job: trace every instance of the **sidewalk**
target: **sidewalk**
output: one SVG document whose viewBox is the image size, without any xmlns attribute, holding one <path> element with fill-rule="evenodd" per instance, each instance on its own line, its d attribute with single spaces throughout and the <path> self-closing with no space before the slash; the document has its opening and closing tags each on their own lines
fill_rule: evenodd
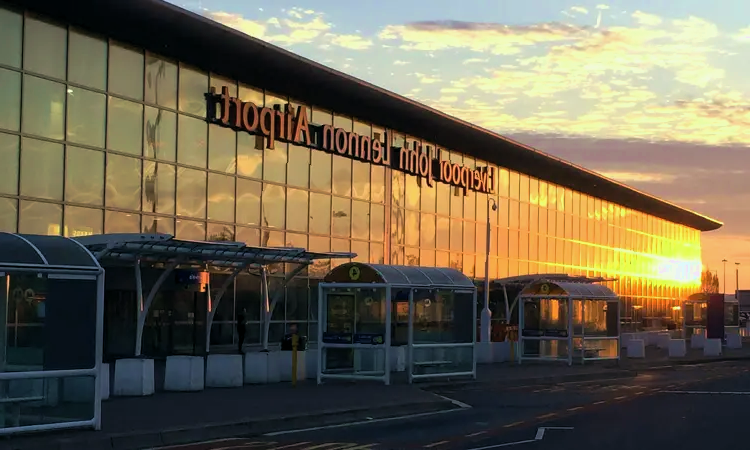
<svg viewBox="0 0 750 450">
<path fill-rule="evenodd" d="M 682 358 L 669 358 L 667 349 L 659 349 L 653 346 L 646 346 L 646 358 L 642 359 L 631 359 L 627 358 L 625 349 L 623 349 L 623 355 L 620 364 L 620 368 L 631 370 L 644 370 L 658 368 L 663 368 L 666 366 L 675 366 L 725 361 L 742 360 L 750 360 L 750 340 L 743 339 L 744 348 L 740 349 L 730 349 L 724 348 L 722 356 L 713 356 L 711 357 L 703 356 L 703 349 L 690 349 L 688 341 L 687 355 Z"/>
</svg>

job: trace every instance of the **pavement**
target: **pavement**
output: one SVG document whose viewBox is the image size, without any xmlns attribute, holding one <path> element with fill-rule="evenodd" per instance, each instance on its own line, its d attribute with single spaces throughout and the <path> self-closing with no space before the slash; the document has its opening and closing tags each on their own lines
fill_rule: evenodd
<svg viewBox="0 0 750 450">
<path fill-rule="evenodd" d="M 400 448 L 424 445 L 482 432 L 482 427 L 505 426 L 516 422 L 525 423 L 532 417 L 543 416 L 549 412 L 574 408 L 584 399 L 596 402 L 604 388 L 574 392 L 571 387 L 594 382 L 622 386 L 662 382 L 703 374 L 709 367 L 724 368 L 743 363 L 737 358 L 750 359 L 750 350 L 701 366 L 690 365 L 690 359 L 666 366 L 657 353 L 637 364 L 627 361 L 568 366 L 563 364 L 505 364 L 479 365 L 477 380 L 457 379 L 411 385 L 399 383 L 389 386 L 378 384 L 350 383 L 317 385 L 310 379 L 294 388 L 288 384 L 267 385 L 228 389 L 211 389 L 195 393 L 162 393 L 149 397 L 111 399 L 102 403 L 103 422 L 101 431 L 76 431 L 0 439 L 0 450 L 98 450 L 102 449 L 135 450 L 158 448 L 200 442 L 184 449 L 279 448 L 305 441 L 308 447 L 323 450 L 334 450 L 330 444 L 349 450 L 369 448 Z M 206 443 L 212 440 L 227 438 L 241 440 Z M 292 447 L 287 450 L 303 450 L 304 446 Z"/>
</svg>

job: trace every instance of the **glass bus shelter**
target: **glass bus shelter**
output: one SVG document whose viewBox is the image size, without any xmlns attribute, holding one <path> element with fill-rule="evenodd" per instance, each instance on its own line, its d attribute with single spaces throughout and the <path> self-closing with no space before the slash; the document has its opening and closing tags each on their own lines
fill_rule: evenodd
<svg viewBox="0 0 750 450">
<path fill-rule="evenodd" d="M 682 303 L 682 333 L 683 339 L 690 339 L 692 335 L 697 334 L 705 335 L 708 321 L 708 310 L 709 294 L 701 293 L 696 293 L 691 295 Z M 723 299 L 723 310 L 724 334 L 740 334 L 739 302 L 735 297 L 725 295 Z"/>
<path fill-rule="evenodd" d="M 582 364 L 586 361 L 620 359 L 619 331 L 620 323 L 619 297 L 607 287 L 599 284 L 542 280 L 538 280 L 524 289 L 520 294 L 519 317 L 519 365 L 524 360 L 536 360 L 567 361 L 570 366 L 575 359 Z"/>
<path fill-rule="evenodd" d="M 390 385 L 392 373 L 398 365 L 407 371 L 409 383 L 421 379 L 456 376 L 476 376 L 475 334 L 476 318 L 476 288 L 471 279 L 455 269 L 348 263 L 332 269 L 319 286 L 318 322 L 319 358 L 317 381 L 321 384 L 326 379 L 379 381 Z"/>
</svg>

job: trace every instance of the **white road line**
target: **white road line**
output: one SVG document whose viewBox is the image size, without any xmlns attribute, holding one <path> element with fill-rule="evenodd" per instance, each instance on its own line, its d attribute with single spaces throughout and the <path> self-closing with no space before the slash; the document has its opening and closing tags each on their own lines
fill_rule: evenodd
<svg viewBox="0 0 750 450">
<path fill-rule="evenodd" d="M 449 443 L 449 441 L 441 441 L 433 443 L 423 446 L 425 448 L 430 448 L 439 446 L 445 444 Z"/>
<path fill-rule="evenodd" d="M 480 431 L 478 432 L 465 435 L 467 437 L 473 437 L 481 435 L 486 433 L 486 431 Z"/>
<path fill-rule="evenodd" d="M 530 443 L 537 442 L 535 439 L 529 439 L 531 440 L 526 440 L 514 442 L 499 444 L 488 446 L 469 449 L 467 450 L 487 450 L 492 449 L 512 446 Z"/>
<path fill-rule="evenodd" d="M 663 393 L 680 394 L 686 394 L 709 395 L 750 395 L 750 392 L 746 391 L 728 392 L 702 391 L 667 391 L 663 391 Z"/>
<path fill-rule="evenodd" d="M 450 402 L 456 406 L 463 409 L 468 409 L 472 408 L 472 406 L 462 402 L 442 395 L 437 394 L 433 394 L 436 396 L 442 399 Z"/>
</svg>

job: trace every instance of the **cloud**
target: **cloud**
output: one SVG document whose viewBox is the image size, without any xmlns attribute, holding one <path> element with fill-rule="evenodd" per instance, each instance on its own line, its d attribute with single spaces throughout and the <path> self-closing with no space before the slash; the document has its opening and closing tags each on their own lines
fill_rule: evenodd
<svg viewBox="0 0 750 450">
<path fill-rule="evenodd" d="M 506 25 L 495 23 L 484 23 L 447 20 L 445 21 L 431 21 L 415 22 L 402 25 L 389 25 L 382 29 L 377 37 L 386 41 L 396 41 L 401 49 L 408 50 L 435 51 L 453 49 L 465 49 L 477 52 L 484 52 L 501 55 L 510 55 L 519 53 L 522 47 L 548 42 L 560 42 L 577 38 L 585 34 L 586 28 L 577 26 L 553 22 L 533 25 Z"/>
<path fill-rule="evenodd" d="M 569 9 L 573 12 L 575 12 L 583 14 L 587 14 L 590 12 L 584 7 L 578 6 L 574 6 Z"/>
<path fill-rule="evenodd" d="M 357 35 L 337 35 L 328 33 L 330 34 L 326 34 L 332 44 L 337 46 L 354 50 L 364 50 L 369 48 L 374 44 L 371 40 L 363 38 Z"/>
<path fill-rule="evenodd" d="M 632 16 L 638 24 L 648 26 L 656 26 L 662 24 L 662 19 L 658 16 L 650 14 L 645 13 L 637 10 L 632 15 Z"/>
<path fill-rule="evenodd" d="M 747 27 L 742 29 L 735 35 L 735 39 L 739 41 L 745 42 L 749 42 L 750 44 L 750 26 Z"/>
</svg>

